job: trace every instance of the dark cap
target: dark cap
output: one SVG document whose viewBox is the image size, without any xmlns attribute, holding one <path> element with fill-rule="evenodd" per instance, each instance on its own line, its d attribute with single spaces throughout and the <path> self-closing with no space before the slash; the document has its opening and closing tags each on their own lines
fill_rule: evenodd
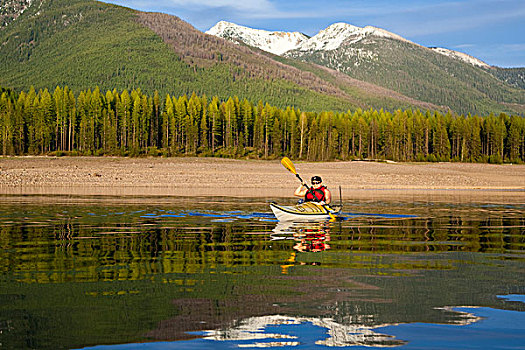
<svg viewBox="0 0 525 350">
<path fill-rule="evenodd" d="M 321 177 L 319 176 L 314 176 L 311 178 L 311 182 L 312 184 L 315 183 L 321 183 L 322 181 Z"/>
</svg>

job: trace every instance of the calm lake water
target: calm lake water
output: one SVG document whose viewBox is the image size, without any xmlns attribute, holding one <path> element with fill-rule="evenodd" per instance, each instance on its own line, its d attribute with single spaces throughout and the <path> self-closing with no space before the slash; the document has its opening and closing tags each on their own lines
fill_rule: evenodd
<svg viewBox="0 0 525 350">
<path fill-rule="evenodd" d="M 268 347 L 298 349 L 349 347 L 353 349 L 383 347 L 418 349 L 474 348 L 485 349 L 525 349 L 525 205 L 505 205 L 476 203 L 454 204 L 425 202 L 371 201 L 346 201 L 343 221 L 320 223 L 283 224 L 276 222 L 265 199 L 208 198 L 184 199 L 135 197 L 76 197 L 2 196 L 0 202 L 0 349 L 59 349 L 68 348 L 121 349 L 223 349 Z"/>
</svg>

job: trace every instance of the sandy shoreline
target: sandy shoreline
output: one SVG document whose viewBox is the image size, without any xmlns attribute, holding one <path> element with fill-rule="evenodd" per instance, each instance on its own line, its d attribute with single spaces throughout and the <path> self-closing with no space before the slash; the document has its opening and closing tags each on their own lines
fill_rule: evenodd
<svg viewBox="0 0 525 350">
<path fill-rule="evenodd" d="M 209 158 L 141 158 L 97 157 L 0 157 L 0 194 L 21 195 L 36 194 L 51 195 L 172 196 L 192 196 L 290 197 L 298 183 L 297 179 L 282 167 L 279 161 L 253 161 Z M 525 202 L 525 165 L 506 165 L 447 163 L 387 163 L 365 162 L 327 162 L 323 163 L 295 162 L 298 171 L 306 180 L 315 174 L 321 175 L 326 184 L 335 192 L 340 184 L 345 198 L 385 198 L 415 200 L 422 199 L 457 198 L 458 201 Z"/>
</svg>

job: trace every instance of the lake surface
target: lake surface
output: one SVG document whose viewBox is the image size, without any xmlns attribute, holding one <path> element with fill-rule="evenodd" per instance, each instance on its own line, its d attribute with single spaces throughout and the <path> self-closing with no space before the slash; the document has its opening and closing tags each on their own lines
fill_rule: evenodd
<svg viewBox="0 0 525 350">
<path fill-rule="evenodd" d="M 224 349 L 268 347 L 298 349 L 345 347 L 359 348 L 442 349 L 450 348 L 525 349 L 525 205 L 469 203 L 378 201 L 346 201 L 342 221 L 318 223 L 282 224 L 274 220 L 266 199 L 139 197 L 0 196 L 0 349 L 47 349 L 80 348 L 109 349 Z"/>
</svg>

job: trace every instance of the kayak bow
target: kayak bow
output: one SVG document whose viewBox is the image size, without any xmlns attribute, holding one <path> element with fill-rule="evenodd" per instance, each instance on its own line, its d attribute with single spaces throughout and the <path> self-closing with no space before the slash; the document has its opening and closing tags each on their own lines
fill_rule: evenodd
<svg viewBox="0 0 525 350">
<path fill-rule="evenodd" d="M 326 220 L 335 219 L 341 209 L 339 208 L 333 208 L 328 205 L 312 202 L 307 202 L 291 206 L 282 206 L 272 202 L 270 206 L 274 214 L 279 221 L 293 221 Z"/>
</svg>

